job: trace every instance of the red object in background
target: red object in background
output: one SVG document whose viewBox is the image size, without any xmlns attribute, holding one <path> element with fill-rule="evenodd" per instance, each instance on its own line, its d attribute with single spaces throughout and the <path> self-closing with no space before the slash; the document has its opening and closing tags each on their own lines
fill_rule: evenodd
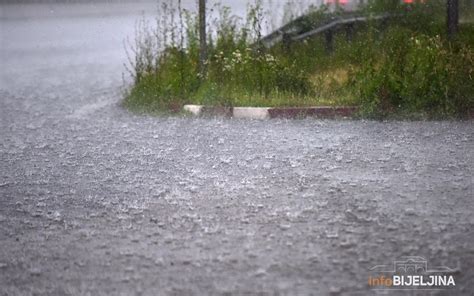
<svg viewBox="0 0 474 296">
<path fill-rule="evenodd" d="M 337 3 L 342 5 L 346 5 L 348 2 L 348 0 L 325 0 L 325 3 L 328 4 L 332 4 Z"/>
<path fill-rule="evenodd" d="M 345 5 L 349 3 L 349 0 L 325 0 L 324 2 L 327 4 L 333 4 L 337 3 L 343 5 Z M 412 4 L 416 2 L 423 3 L 427 2 L 425 1 L 427 0 L 417 0 L 419 1 L 411 0 L 403 0 L 403 3 L 406 4 Z"/>
</svg>

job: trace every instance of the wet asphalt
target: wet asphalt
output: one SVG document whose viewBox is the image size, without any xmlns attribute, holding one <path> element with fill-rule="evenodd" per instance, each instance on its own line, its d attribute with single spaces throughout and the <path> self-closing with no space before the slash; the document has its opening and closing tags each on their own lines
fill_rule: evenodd
<svg viewBox="0 0 474 296">
<path fill-rule="evenodd" d="M 474 288 L 474 227 L 473 174 L 474 126 L 472 121 L 413 122 L 341 121 L 307 119 L 254 121 L 219 118 L 155 117 L 132 114 L 119 106 L 127 80 L 122 79 L 124 56 L 117 30 L 128 33 L 136 15 L 131 13 L 106 17 L 49 18 L 1 20 L 0 149 L 0 295 L 379 295 L 472 295 Z M 367 282 L 375 265 L 389 265 L 403 256 L 421 256 L 432 266 L 450 267 L 457 286 L 448 290 L 388 291 L 372 290 Z"/>
</svg>

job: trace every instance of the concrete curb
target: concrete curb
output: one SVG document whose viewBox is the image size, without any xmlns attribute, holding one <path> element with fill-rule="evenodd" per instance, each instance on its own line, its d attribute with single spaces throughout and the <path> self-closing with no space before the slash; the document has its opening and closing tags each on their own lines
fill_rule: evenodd
<svg viewBox="0 0 474 296">
<path fill-rule="evenodd" d="M 266 119 L 270 118 L 269 109 L 271 108 L 259 107 L 234 107 L 233 110 L 233 117 L 237 118 L 258 119 Z"/>
<path fill-rule="evenodd" d="M 217 107 L 197 105 L 185 105 L 182 109 L 196 116 L 219 116 L 252 119 L 261 119 L 282 118 L 293 119 L 298 118 L 313 117 L 325 119 L 342 118 L 352 118 L 359 109 L 355 107 L 346 106 L 334 107 L 323 106 L 319 107 L 281 107 L 277 108 L 261 107 Z"/>
<path fill-rule="evenodd" d="M 184 105 L 183 110 L 192 114 L 196 115 L 200 115 L 202 107 L 201 105 Z"/>
</svg>

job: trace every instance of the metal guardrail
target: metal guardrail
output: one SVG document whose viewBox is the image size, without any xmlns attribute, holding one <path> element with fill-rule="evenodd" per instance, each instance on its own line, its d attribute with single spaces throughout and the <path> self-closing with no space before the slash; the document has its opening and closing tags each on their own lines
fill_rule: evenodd
<svg viewBox="0 0 474 296">
<path fill-rule="evenodd" d="M 278 29 L 259 40 L 264 47 L 269 48 L 280 42 L 286 42 L 301 41 L 319 34 L 324 33 L 330 34 L 326 38 L 326 42 L 332 42 L 332 32 L 340 27 L 346 26 L 351 29 L 355 23 L 366 22 L 372 20 L 383 20 L 392 17 L 391 13 L 382 15 L 370 16 L 356 16 L 344 17 L 335 19 L 334 17 L 325 22 L 319 26 L 311 30 L 305 32 L 301 32 L 302 28 L 297 25 L 306 16 L 303 16 Z"/>
<path fill-rule="evenodd" d="M 342 25 L 353 24 L 359 22 L 366 22 L 369 20 L 379 20 L 387 18 L 391 16 L 387 14 L 388 15 L 382 15 L 371 17 L 352 17 L 354 18 L 336 20 L 326 25 L 317 28 L 297 36 L 292 37 L 291 40 L 294 41 L 300 41 L 308 38 L 328 30 Z"/>
</svg>

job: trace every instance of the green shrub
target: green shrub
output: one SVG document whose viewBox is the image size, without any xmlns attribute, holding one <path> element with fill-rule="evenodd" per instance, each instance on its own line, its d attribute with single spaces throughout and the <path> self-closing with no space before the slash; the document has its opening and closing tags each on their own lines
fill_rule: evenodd
<svg viewBox="0 0 474 296">
<path fill-rule="evenodd" d="M 457 49 L 453 44 L 442 40 L 441 36 L 430 36 L 399 27 L 393 27 L 379 45 L 378 54 L 365 62 L 354 73 L 352 81 L 354 89 L 360 98 L 364 113 L 374 115 L 386 115 L 395 111 L 412 112 L 426 112 L 432 115 L 440 115 L 451 116 L 464 113 L 473 106 L 474 82 L 472 72 L 474 68 L 472 51 L 468 46 L 462 45 Z"/>
</svg>

